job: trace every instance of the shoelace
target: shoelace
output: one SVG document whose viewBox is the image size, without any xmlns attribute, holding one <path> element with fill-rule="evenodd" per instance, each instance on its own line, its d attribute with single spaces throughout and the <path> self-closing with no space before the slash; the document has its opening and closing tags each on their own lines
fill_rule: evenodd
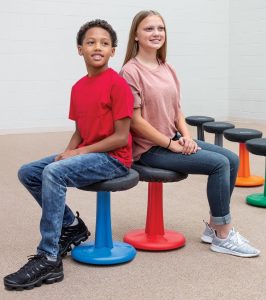
<svg viewBox="0 0 266 300">
<path fill-rule="evenodd" d="M 28 272 L 29 269 L 36 264 L 36 262 L 43 258 L 43 255 L 29 255 L 31 256 L 27 256 L 28 260 L 28 262 L 16 272 L 16 273 L 24 271 L 24 272 Z"/>
<path fill-rule="evenodd" d="M 242 245 L 242 244 L 246 243 L 242 236 L 239 234 L 239 232 L 232 231 L 235 233 L 228 239 L 231 241 L 232 241 L 238 245 Z"/>
<path fill-rule="evenodd" d="M 250 243 L 249 240 L 248 240 L 244 237 L 238 232 L 237 232 L 233 229 L 232 229 L 234 233 L 236 233 L 241 240 L 245 243 Z"/>
</svg>

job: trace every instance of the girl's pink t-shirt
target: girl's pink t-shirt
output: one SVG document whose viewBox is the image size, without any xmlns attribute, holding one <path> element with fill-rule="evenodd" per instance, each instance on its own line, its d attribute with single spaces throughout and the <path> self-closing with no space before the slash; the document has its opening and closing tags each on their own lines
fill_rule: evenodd
<svg viewBox="0 0 266 300">
<path fill-rule="evenodd" d="M 125 64 L 119 74 L 124 77 L 130 86 L 134 96 L 134 108 L 141 108 L 142 117 L 152 125 L 152 126 L 165 135 L 170 138 L 174 137 L 177 131 L 180 108 L 180 98 L 179 83 L 174 70 L 168 63 L 160 63 L 156 69 L 151 70 L 140 63 L 136 58 L 133 58 Z M 136 162 L 144 152 L 148 151 L 151 147 L 156 146 L 151 142 L 133 133 L 133 158 Z"/>
</svg>

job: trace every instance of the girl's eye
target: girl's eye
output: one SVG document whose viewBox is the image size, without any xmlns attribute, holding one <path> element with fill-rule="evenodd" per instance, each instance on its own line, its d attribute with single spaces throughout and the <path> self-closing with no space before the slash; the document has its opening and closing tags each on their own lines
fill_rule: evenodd
<svg viewBox="0 0 266 300">
<path fill-rule="evenodd" d="M 151 27 L 149 27 L 144 30 L 148 31 L 152 31 L 154 29 Z"/>
<path fill-rule="evenodd" d="M 160 31 L 164 31 L 166 29 L 163 27 L 159 27 L 158 30 Z"/>
</svg>

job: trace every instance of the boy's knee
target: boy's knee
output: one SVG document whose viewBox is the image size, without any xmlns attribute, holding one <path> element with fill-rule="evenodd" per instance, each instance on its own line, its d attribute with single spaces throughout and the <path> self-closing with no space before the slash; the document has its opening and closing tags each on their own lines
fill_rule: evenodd
<svg viewBox="0 0 266 300">
<path fill-rule="evenodd" d="M 18 180 L 19 178 L 20 182 L 24 183 L 30 175 L 31 174 L 30 169 L 26 163 L 25 165 L 23 165 L 19 168 L 18 172 L 17 176 L 18 174 Z"/>
<path fill-rule="evenodd" d="M 61 177 L 61 174 L 57 164 L 55 163 L 54 163 L 47 165 L 44 169 L 42 174 L 42 178 L 57 178 Z"/>
</svg>

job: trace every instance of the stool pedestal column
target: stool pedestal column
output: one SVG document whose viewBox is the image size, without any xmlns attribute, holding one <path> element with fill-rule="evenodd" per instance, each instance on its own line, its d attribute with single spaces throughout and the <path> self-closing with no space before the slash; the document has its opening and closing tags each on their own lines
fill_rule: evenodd
<svg viewBox="0 0 266 300">
<path fill-rule="evenodd" d="M 145 229 L 134 230 L 127 233 L 124 237 L 124 241 L 132 245 L 137 249 L 157 251 L 164 250 L 176 249 L 181 247 L 185 245 L 185 238 L 182 234 L 175 231 L 169 230 L 164 230 L 163 209 L 163 184 L 160 182 L 149 182 L 148 187 L 148 205 L 147 210 L 146 225 Z"/>
<path fill-rule="evenodd" d="M 265 174 L 264 189 L 264 193 L 258 193 L 252 194 L 248 196 L 247 195 L 246 202 L 249 204 L 254 206 L 265 207 L 266 207 L 266 157 L 265 159 Z"/>
<path fill-rule="evenodd" d="M 97 202 L 96 225 L 95 242 L 93 241 L 85 243 L 79 246 L 74 247 L 71 253 L 72 257 L 76 260 L 80 262 L 91 264 L 102 265 L 107 265 L 123 263 L 132 260 L 136 254 L 136 250 L 132 246 L 122 242 L 112 240 L 111 218 L 110 209 L 110 192 L 97 192 Z"/>
<path fill-rule="evenodd" d="M 240 143 L 239 146 L 239 157 L 240 163 L 238 172 L 238 176 L 236 180 L 236 186 L 258 186 L 263 185 L 264 181 L 263 177 L 257 176 L 252 176 L 251 177 L 250 172 L 249 153 L 246 147 L 245 143 Z"/>
</svg>

